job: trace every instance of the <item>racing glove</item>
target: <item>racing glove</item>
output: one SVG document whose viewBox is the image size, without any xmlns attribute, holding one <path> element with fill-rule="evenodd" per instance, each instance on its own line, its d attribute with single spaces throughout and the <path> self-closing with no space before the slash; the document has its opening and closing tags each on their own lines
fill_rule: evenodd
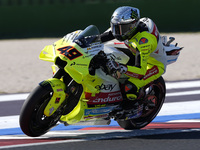
<svg viewBox="0 0 200 150">
<path fill-rule="evenodd" d="M 120 64 L 113 60 L 109 60 L 106 65 L 107 65 L 108 71 L 110 75 L 117 79 L 120 78 L 121 74 L 127 72 L 127 67 L 124 65 Z"/>
</svg>

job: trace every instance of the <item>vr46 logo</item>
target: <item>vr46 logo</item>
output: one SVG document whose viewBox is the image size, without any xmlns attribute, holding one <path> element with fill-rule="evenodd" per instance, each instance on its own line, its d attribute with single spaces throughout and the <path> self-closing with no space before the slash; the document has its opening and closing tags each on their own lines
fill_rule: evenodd
<svg viewBox="0 0 200 150">
<path fill-rule="evenodd" d="M 79 57 L 83 55 L 82 53 L 81 53 L 75 48 L 71 46 L 66 46 L 58 49 L 57 50 L 61 52 L 59 53 L 65 56 L 69 59 L 72 60 Z"/>
</svg>

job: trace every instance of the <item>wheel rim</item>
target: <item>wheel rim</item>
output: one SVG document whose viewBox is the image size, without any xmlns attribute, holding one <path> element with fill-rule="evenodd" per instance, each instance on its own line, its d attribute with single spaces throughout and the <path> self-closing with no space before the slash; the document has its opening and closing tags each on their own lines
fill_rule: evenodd
<svg viewBox="0 0 200 150">
<path fill-rule="evenodd" d="M 137 127 L 138 125 L 138 128 L 141 128 L 145 126 L 155 118 L 160 109 L 162 105 L 163 99 L 165 98 L 163 89 L 162 85 L 157 84 L 153 84 L 149 87 L 148 91 L 149 90 L 147 94 L 148 95 L 150 96 L 146 98 L 154 99 L 155 103 L 155 107 L 151 109 L 144 111 L 146 110 L 144 110 L 142 115 L 138 118 L 130 120 L 133 125 Z"/>
</svg>

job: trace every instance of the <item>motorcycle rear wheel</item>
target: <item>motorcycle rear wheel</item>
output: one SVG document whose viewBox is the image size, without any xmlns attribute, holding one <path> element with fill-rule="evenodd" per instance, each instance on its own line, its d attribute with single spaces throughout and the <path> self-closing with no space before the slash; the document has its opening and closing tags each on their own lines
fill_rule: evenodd
<svg viewBox="0 0 200 150">
<path fill-rule="evenodd" d="M 51 98 L 52 94 L 52 92 L 45 89 L 40 86 L 39 86 L 35 88 L 35 89 L 28 97 L 24 103 L 22 107 L 19 120 L 20 126 L 23 132 L 27 135 L 33 137 L 41 136 L 42 135 L 49 131 L 51 128 L 55 126 L 58 121 L 60 117 L 59 115 L 54 113 L 52 116 L 48 117 L 43 114 L 45 108 Z"/>
<path fill-rule="evenodd" d="M 120 126 L 121 127 L 127 130 L 131 130 L 138 129 L 145 127 L 147 125 L 156 117 L 160 110 L 164 102 L 165 98 L 166 91 L 165 82 L 163 78 L 161 77 L 151 83 L 149 87 L 146 88 L 152 87 L 151 88 L 151 93 L 155 93 L 152 95 L 155 96 L 157 100 L 156 101 L 156 106 L 154 108 L 147 110 L 143 111 L 143 113 L 139 118 L 127 120 L 122 121 L 120 120 L 117 121 Z M 147 94 L 149 94 L 148 92 Z"/>
</svg>

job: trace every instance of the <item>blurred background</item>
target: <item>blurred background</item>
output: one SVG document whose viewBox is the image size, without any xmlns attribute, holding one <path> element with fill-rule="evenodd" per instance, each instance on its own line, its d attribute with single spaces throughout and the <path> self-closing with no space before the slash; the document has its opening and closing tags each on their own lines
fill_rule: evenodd
<svg viewBox="0 0 200 150">
<path fill-rule="evenodd" d="M 141 13 L 141 17 L 148 17 L 152 19 L 157 25 L 160 32 L 191 32 L 200 31 L 200 23 L 199 12 L 200 0 L 152 0 L 154 1 L 148 0 L 0 0 L 0 39 L 9 39 L 48 37 L 62 37 L 67 33 L 79 29 L 83 29 L 90 24 L 94 24 L 99 28 L 101 32 L 105 31 L 109 26 L 110 17 L 115 9 L 120 6 L 127 5 L 133 6 L 139 8 Z"/>
</svg>

